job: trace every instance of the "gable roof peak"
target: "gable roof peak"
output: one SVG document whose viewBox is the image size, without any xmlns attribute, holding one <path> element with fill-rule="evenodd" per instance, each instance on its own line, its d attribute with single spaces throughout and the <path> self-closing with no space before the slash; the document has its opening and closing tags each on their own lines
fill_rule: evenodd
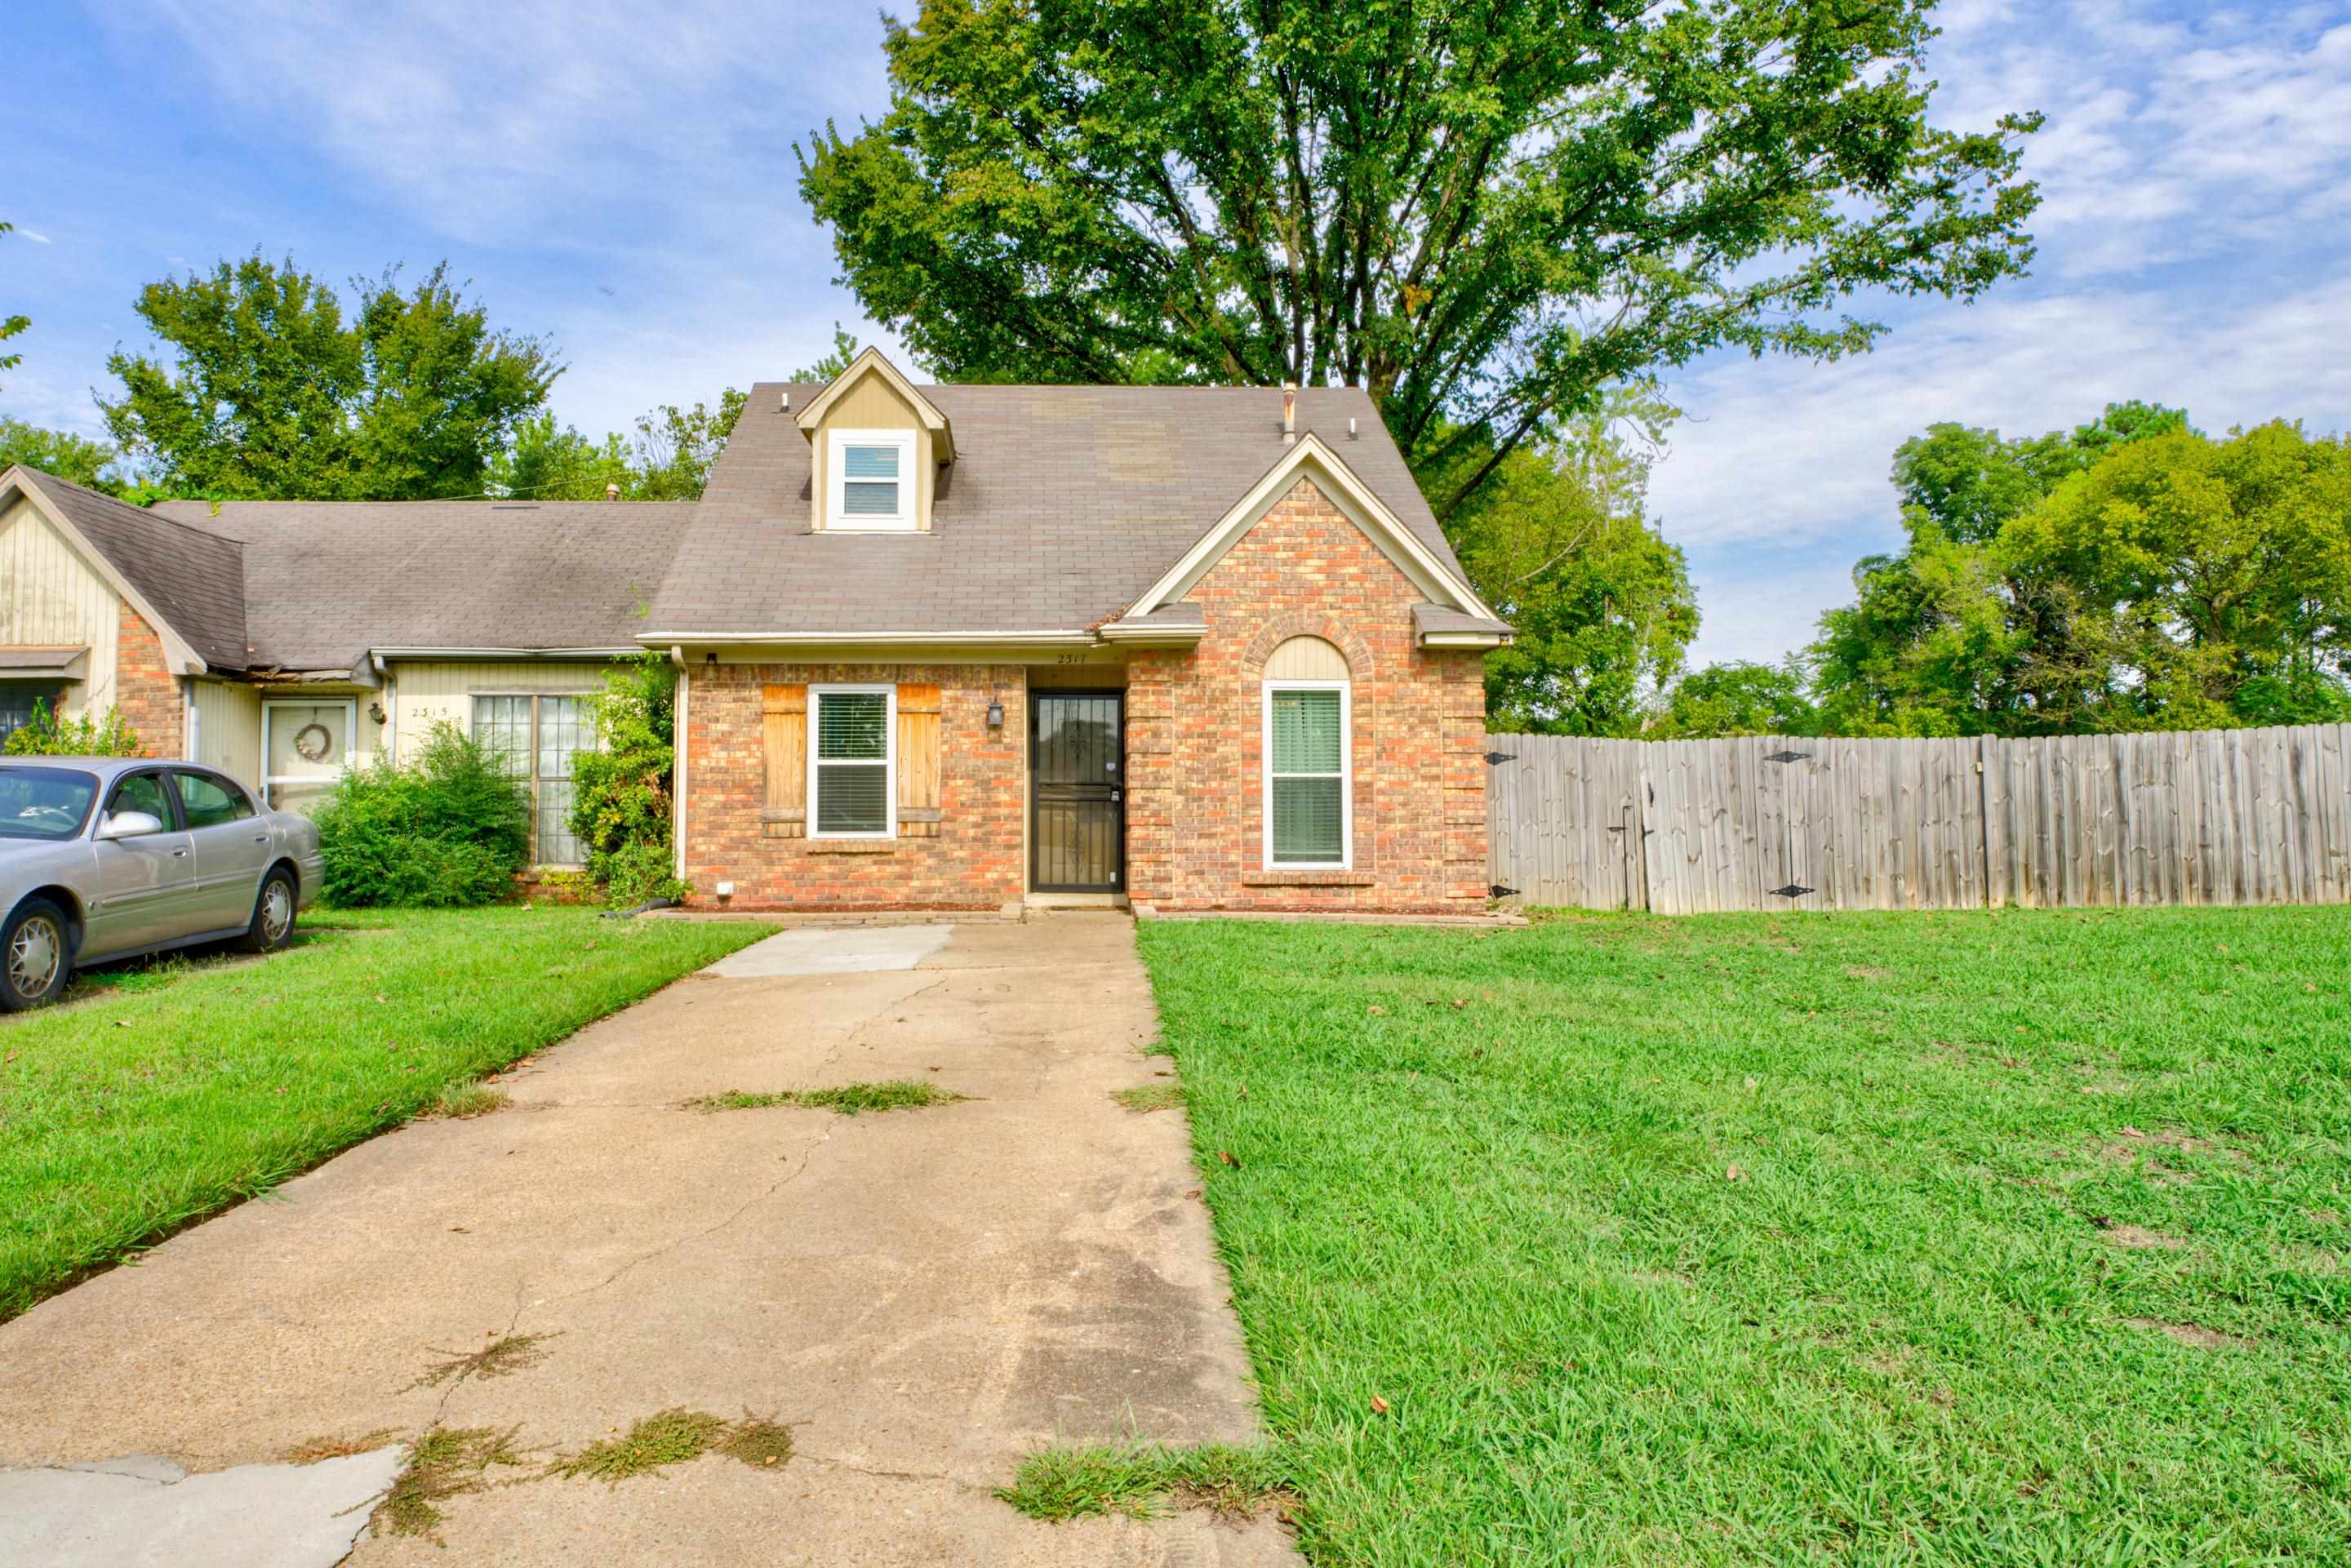
<svg viewBox="0 0 2351 1568">
<path fill-rule="evenodd" d="M 912 406 L 922 425 L 933 434 L 938 462 L 950 462 L 954 455 L 953 431 L 946 414 L 876 347 L 869 344 L 854 357 L 848 367 L 794 415 L 801 434 L 812 442 L 816 431 L 832 404 L 851 387 L 870 376 L 878 376 Z"/>
<path fill-rule="evenodd" d="M 1319 433 L 1311 429 L 1299 433 L 1268 470 L 1124 612 L 1129 620 L 1147 616 L 1181 599 L 1302 478 L 1311 480 L 1319 491 L 1437 606 L 1499 625 L 1499 618 L 1479 597 L 1458 564 L 1427 546 Z"/>
</svg>

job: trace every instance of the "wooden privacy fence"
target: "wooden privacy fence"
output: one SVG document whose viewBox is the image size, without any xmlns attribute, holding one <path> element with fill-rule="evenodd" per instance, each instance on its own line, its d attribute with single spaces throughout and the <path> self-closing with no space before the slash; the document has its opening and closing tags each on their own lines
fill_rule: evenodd
<svg viewBox="0 0 2351 1568">
<path fill-rule="evenodd" d="M 2351 903 L 2351 725 L 2022 739 L 1814 739 L 1772 737 L 1654 743 L 1527 735 L 1489 735 L 1489 840 L 1492 883 L 1526 904 L 1678 914 L 1730 910 Z"/>
</svg>

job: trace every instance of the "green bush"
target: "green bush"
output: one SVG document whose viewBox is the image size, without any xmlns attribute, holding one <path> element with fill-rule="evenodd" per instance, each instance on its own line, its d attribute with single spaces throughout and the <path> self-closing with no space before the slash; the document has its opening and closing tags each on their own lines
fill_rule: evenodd
<svg viewBox="0 0 2351 1568">
<path fill-rule="evenodd" d="M 576 755 L 572 767 L 573 800 L 569 827 L 586 847 L 590 875 L 605 884 L 608 904 L 624 909 L 657 897 L 681 898 L 690 890 L 673 875 L 671 793 L 674 728 L 674 674 L 664 654 L 650 650 L 640 657 L 615 664 L 605 672 L 605 689 L 591 701 L 601 749 Z"/>
<path fill-rule="evenodd" d="M 123 720 L 118 709 L 110 706 L 101 717 L 58 718 L 47 702 L 37 700 L 32 718 L 8 736 L 0 754 L 20 756 L 90 756 L 128 757 L 139 755 L 140 741 L 136 731 Z"/>
<path fill-rule="evenodd" d="M 322 893 L 335 905 L 466 906 L 491 903 L 512 895 L 515 874 L 528 863 L 530 851 L 528 806 L 518 782 L 506 772 L 498 756 L 455 727 L 436 722 L 415 762 L 403 768 L 387 760 L 346 773 L 315 811 L 325 862 Z"/>
</svg>

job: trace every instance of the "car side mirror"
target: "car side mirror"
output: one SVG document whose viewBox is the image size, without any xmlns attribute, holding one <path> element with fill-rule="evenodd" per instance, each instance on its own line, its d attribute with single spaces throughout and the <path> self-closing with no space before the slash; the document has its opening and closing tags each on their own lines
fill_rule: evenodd
<svg viewBox="0 0 2351 1568">
<path fill-rule="evenodd" d="M 163 822 L 153 814 L 136 810 L 121 810 L 110 813 L 97 835 L 99 839 L 111 841 L 154 834 L 163 831 Z"/>
</svg>

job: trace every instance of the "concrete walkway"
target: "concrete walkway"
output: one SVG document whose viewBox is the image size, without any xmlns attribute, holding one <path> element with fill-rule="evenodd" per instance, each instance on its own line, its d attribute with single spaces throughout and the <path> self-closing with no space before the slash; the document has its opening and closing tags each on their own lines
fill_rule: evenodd
<svg viewBox="0 0 2351 1568">
<path fill-rule="evenodd" d="M 1295 1563 L 1277 1525 L 1221 1526 L 1198 1514 L 1042 1526 L 993 1499 L 1025 1453 L 1058 1440 L 1250 1440 L 1258 1432 L 1242 1354 L 1178 1113 L 1129 1114 L 1109 1098 L 1166 1065 L 1139 1053 L 1156 1024 L 1127 920 L 1109 915 L 1056 915 L 1023 924 L 790 930 L 574 1037 L 511 1077 L 512 1108 L 477 1120 L 409 1125 L 0 1327 L 1 1562 L 183 1564 L 204 1521 L 153 1500 L 239 1491 L 251 1554 L 203 1562 L 274 1563 L 356 1564 L 1071 1564 L 1182 1567 Z M 789 1423 L 796 1456 L 765 1470 L 716 1455 L 622 1482 L 536 1479 L 449 1500 L 441 1539 L 365 1539 L 361 1528 L 397 1447 L 431 1427 L 516 1428 L 522 1448 L 569 1452 L 678 1406 Z M 971 1097 L 961 1103 L 850 1118 L 799 1108 L 692 1112 L 688 1096 L 916 1078 Z M 539 1360 L 504 1375 L 420 1383 L 432 1365 L 509 1333 L 538 1335 Z M 290 1467 L 278 1461 L 324 1439 L 368 1457 Z M 280 1547 L 332 1519 L 308 1559 Z"/>
</svg>

